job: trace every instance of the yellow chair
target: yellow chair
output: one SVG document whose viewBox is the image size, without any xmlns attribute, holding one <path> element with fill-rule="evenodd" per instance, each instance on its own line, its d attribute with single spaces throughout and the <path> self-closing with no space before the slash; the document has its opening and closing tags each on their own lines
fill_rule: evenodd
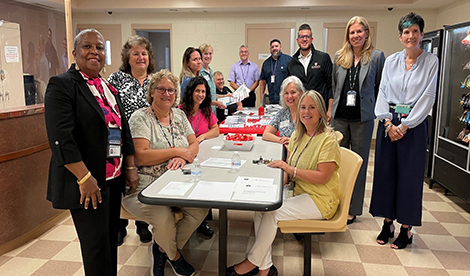
<svg viewBox="0 0 470 276">
<path fill-rule="evenodd" d="M 342 141 L 344 137 L 342 133 L 339 131 L 335 131 L 336 136 L 337 138 L 338 144 L 341 144 L 341 140 Z"/>
<path fill-rule="evenodd" d="M 347 228 L 347 221 L 351 197 L 357 176 L 363 160 L 358 154 L 341 146 L 341 164 L 339 170 L 340 181 L 339 194 L 340 202 L 336 213 L 332 219 L 328 220 L 301 220 L 281 221 L 277 223 L 282 233 L 300 233 L 305 235 L 304 242 L 304 276 L 311 275 L 311 235 L 315 233 L 336 232 L 344 232 Z"/>
</svg>

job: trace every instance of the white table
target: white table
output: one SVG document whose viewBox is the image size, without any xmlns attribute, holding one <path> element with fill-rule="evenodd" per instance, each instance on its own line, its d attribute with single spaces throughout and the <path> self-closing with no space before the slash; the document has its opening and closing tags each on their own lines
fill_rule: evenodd
<svg viewBox="0 0 470 276">
<path fill-rule="evenodd" d="M 188 182 L 192 180 L 191 175 L 184 175 L 181 170 L 168 171 L 155 181 L 141 191 L 138 197 L 141 202 L 148 204 L 188 207 L 219 208 L 219 275 L 226 276 L 227 256 L 227 209 L 265 211 L 274 210 L 278 208 L 282 205 L 282 184 L 283 174 L 282 170 L 275 168 L 270 168 L 263 164 L 253 164 L 252 160 L 257 160 L 261 156 L 265 159 L 281 159 L 283 147 L 281 144 L 272 142 L 262 141 L 261 137 L 256 137 L 253 147 L 250 151 L 238 151 L 242 160 L 246 160 L 246 163 L 241 167 L 239 172 L 234 173 L 227 169 L 202 167 L 202 175 L 201 180 L 205 181 L 228 182 L 235 182 L 238 176 L 256 177 L 265 178 L 273 178 L 275 186 L 277 184 L 277 194 L 273 196 L 272 200 L 268 201 L 218 200 L 214 200 L 214 195 L 208 190 L 206 199 L 190 199 L 189 196 L 196 186 L 195 184 L 183 196 L 171 195 L 161 195 L 157 194 L 171 181 Z M 221 135 L 219 137 L 202 142 L 199 146 L 199 152 L 198 157 L 201 163 L 211 157 L 224 158 L 230 159 L 233 155 L 233 151 L 227 150 L 224 146 L 223 137 L 225 136 Z M 213 149 L 213 146 L 221 146 L 223 149 Z"/>
</svg>

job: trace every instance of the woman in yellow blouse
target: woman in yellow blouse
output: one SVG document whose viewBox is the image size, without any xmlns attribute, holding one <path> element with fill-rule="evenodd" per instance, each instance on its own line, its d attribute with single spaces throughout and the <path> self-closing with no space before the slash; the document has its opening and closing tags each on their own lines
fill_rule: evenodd
<svg viewBox="0 0 470 276">
<path fill-rule="evenodd" d="M 288 149 L 287 162 L 280 160 L 274 161 L 267 166 L 274 168 L 281 168 L 285 172 L 284 182 L 294 186 L 294 197 L 286 199 L 281 207 L 275 211 L 265 212 L 256 212 L 255 219 L 255 230 L 256 240 L 246 259 L 237 265 L 228 268 L 227 275 L 254 275 L 265 276 L 277 276 L 278 272 L 272 262 L 271 247 L 276 235 L 278 221 L 298 219 L 329 219 L 333 217 L 337 209 L 339 202 L 338 190 L 339 186 L 339 176 L 338 171 L 340 163 L 340 154 L 339 147 L 334 131 L 327 124 L 326 108 L 322 97 L 317 91 L 308 91 L 301 96 L 296 117 L 295 130 L 291 137 Z"/>
</svg>

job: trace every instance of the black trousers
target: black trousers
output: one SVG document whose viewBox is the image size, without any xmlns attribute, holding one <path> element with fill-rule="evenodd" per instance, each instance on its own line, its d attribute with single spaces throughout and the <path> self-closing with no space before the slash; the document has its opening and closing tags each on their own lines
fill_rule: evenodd
<svg viewBox="0 0 470 276">
<path fill-rule="evenodd" d="M 426 158 L 427 138 L 428 129 L 427 120 L 425 120 L 414 128 L 408 130 L 402 139 L 394 142 L 391 142 L 389 137 L 384 138 L 384 130 L 383 123 L 380 123 L 377 131 L 374 174 L 373 186 L 370 207 L 370 213 L 374 216 L 388 218 L 394 220 L 401 224 L 416 226 L 421 226 L 422 210 L 422 201 L 424 174 Z M 394 111 L 392 123 L 397 126 L 400 123 Z"/>
<path fill-rule="evenodd" d="M 242 99 L 242 103 L 243 107 L 255 107 L 256 103 L 256 96 L 255 91 L 250 91 L 249 96 L 249 97 L 243 100 Z"/>
<path fill-rule="evenodd" d="M 70 210 L 79 239 L 84 267 L 86 276 L 113 276 L 117 275 L 117 239 L 118 225 L 120 214 L 121 199 L 124 182 L 124 178 L 121 174 L 118 178 L 107 181 L 105 187 L 101 189 L 102 203 L 99 203 L 96 210 L 89 206 L 88 210 L 82 209 Z"/>
</svg>

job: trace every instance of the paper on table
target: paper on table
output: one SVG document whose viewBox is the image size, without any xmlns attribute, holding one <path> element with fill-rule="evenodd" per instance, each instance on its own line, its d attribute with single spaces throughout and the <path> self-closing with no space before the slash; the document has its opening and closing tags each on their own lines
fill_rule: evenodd
<svg viewBox="0 0 470 276">
<path fill-rule="evenodd" d="M 202 168 L 203 167 L 209 167 L 222 168 L 226 168 L 231 169 L 231 159 L 223 158 L 216 158 L 212 157 L 201 163 Z M 241 160 L 241 166 L 246 163 L 246 160 Z"/>
<path fill-rule="evenodd" d="M 274 184 L 274 178 L 265 178 L 247 177 L 239 176 L 236 181 L 236 184 L 232 200 L 249 201 L 261 201 L 274 202 L 276 199 L 278 191 L 278 186 Z"/>
<path fill-rule="evenodd" d="M 175 182 L 173 181 L 169 183 L 157 194 L 161 195 L 175 195 L 182 196 L 192 187 L 194 183 L 190 182 Z"/>
<path fill-rule="evenodd" d="M 232 195 L 233 190 L 235 186 L 235 182 L 219 182 L 199 181 L 196 186 L 188 197 L 188 199 L 216 200 L 225 201 L 229 201 Z"/>
</svg>

